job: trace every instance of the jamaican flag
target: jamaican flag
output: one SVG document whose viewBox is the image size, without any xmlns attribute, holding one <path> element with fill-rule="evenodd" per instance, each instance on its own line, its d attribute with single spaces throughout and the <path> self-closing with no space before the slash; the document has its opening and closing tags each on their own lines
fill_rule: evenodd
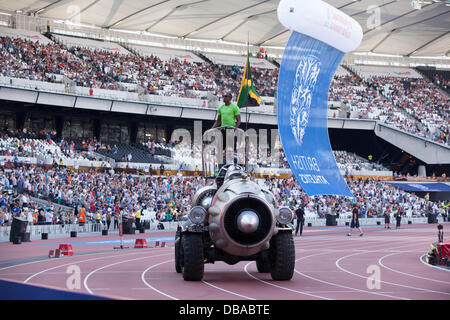
<svg viewBox="0 0 450 320">
<path fill-rule="evenodd" d="M 247 55 L 247 59 L 243 76 L 240 89 L 239 94 L 237 101 L 238 108 L 247 107 L 253 107 L 261 105 L 261 99 L 256 90 L 253 84 L 251 73 L 250 61 L 249 60 L 249 55 Z"/>
</svg>

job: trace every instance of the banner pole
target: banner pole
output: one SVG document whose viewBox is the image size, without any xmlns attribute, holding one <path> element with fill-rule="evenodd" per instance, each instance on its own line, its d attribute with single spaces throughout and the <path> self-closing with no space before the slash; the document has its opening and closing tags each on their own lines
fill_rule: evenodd
<svg viewBox="0 0 450 320">
<path fill-rule="evenodd" d="M 248 112 L 248 94 L 247 92 L 246 103 L 246 132 L 248 129 L 248 123 L 249 119 Z M 247 57 L 248 61 L 247 61 L 249 64 L 249 30 L 248 32 L 247 49 Z M 248 86 L 248 80 L 246 83 L 246 86 Z M 248 64 L 245 65 L 248 67 Z M 247 76 L 248 78 L 248 73 Z"/>
</svg>

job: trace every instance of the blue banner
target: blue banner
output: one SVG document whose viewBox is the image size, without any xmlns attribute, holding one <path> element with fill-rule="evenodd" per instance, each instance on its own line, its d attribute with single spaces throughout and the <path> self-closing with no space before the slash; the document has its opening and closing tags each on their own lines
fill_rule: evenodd
<svg viewBox="0 0 450 320">
<path fill-rule="evenodd" d="M 411 182 L 407 183 L 403 183 L 387 182 L 393 186 L 408 192 L 450 192 L 450 186 L 444 183 L 423 183 L 419 182 L 417 183 Z"/>
<path fill-rule="evenodd" d="M 291 36 L 284 51 L 279 74 L 277 97 L 277 114 L 280 139 L 288 162 L 296 178 L 308 196 L 319 195 L 340 195 L 354 197 L 338 168 L 329 141 L 327 122 L 327 104 L 329 87 L 334 74 L 343 57 L 344 53 L 320 41 L 308 36 L 294 31 Z"/>
</svg>

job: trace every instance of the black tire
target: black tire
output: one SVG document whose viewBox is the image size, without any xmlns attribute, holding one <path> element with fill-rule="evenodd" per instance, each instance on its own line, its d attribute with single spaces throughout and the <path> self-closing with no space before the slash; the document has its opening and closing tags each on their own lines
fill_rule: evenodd
<svg viewBox="0 0 450 320">
<path fill-rule="evenodd" d="M 186 234 L 182 236 L 183 264 L 182 271 L 184 280 L 189 281 L 198 281 L 202 280 L 204 272 L 204 262 L 203 243 L 201 234 Z"/>
<path fill-rule="evenodd" d="M 279 233 L 271 239 L 270 253 L 269 256 L 270 266 L 270 270 L 271 276 L 273 280 L 281 281 L 290 280 L 293 276 L 295 265 L 295 248 L 292 233 Z"/>
<path fill-rule="evenodd" d="M 182 261 L 181 244 L 181 240 L 179 231 L 177 231 L 175 241 L 175 269 L 177 273 L 181 273 L 182 271 Z"/>
<path fill-rule="evenodd" d="M 259 273 L 269 273 L 270 271 L 270 263 L 271 262 L 260 259 L 257 259 L 256 262 L 257 269 Z"/>
</svg>

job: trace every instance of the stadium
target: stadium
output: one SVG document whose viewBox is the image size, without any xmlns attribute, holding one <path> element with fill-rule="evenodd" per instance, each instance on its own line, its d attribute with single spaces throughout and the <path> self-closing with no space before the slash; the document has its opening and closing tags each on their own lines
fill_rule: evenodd
<svg viewBox="0 0 450 320">
<path fill-rule="evenodd" d="M 292 156 L 291 140 L 306 148 L 313 141 L 304 130 L 315 129 L 315 100 L 309 101 L 307 114 L 292 120 L 314 129 L 298 128 L 289 139 L 280 124 L 290 117 L 282 112 L 288 62 L 296 48 L 291 39 L 296 32 L 280 22 L 280 4 L 287 3 L 291 14 L 303 14 L 314 7 L 309 5 L 299 11 L 293 1 L 81 0 L 22 0 L 0 2 L 0 252 L 1 299 L 42 300 L 238 300 L 448 300 L 450 294 L 449 259 L 450 244 L 443 235 L 448 227 L 450 196 L 449 81 L 450 68 L 449 1 L 345 0 L 318 1 L 339 24 L 346 25 L 347 18 L 360 25 L 362 39 L 355 48 L 342 53 L 333 68 L 308 60 L 308 67 L 332 72 L 323 92 L 324 144 L 338 177 L 352 196 L 342 196 L 341 190 L 331 193 L 310 193 L 306 185 L 333 184 L 317 157 Z M 228 93 L 239 110 L 239 128 L 246 136 L 241 168 L 236 155 L 222 185 L 221 149 L 210 150 L 203 139 L 219 120 Z M 189 261 L 179 262 L 178 247 L 186 242 L 181 260 L 191 248 L 183 222 L 195 223 L 197 214 L 211 225 L 225 223 L 216 234 L 210 230 L 213 246 L 203 252 L 206 263 L 199 277 L 186 276 Z M 295 249 L 289 279 L 262 268 L 263 253 L 276 246 L 277 233 L 288 234 Z M 237 212 L 235 222 L 229 222 L 235 194 L 225 188 L 237 179 L 254 188 L 255 199 L 264 198 L 251 210 Z M 276 213 L 271 223 L 254 209 L 259 206 Z M 297 175 L 298 170 L 320 171 L 325 176 Z M 352 233 L 355 209 L 361 234 Z M 260 239 L 249 233 L 266 227 Z M 247 255 L 240 252 L 253 246 L 253 240 L 259 244 Z M 236 239 L 245 236 L 248 243 L 239 246 Z M 314 88 L 317 79 L 308 79 L 309 88 Z M 282 212 L 292 219 L 282 224 Z M 301 72 L 294 69 L 295 86 Z M 300 208 L 304 211 L 304 220 L 296 212 Z M 292 95 L 292 104 L 303 105 Z"/>
</svg>

